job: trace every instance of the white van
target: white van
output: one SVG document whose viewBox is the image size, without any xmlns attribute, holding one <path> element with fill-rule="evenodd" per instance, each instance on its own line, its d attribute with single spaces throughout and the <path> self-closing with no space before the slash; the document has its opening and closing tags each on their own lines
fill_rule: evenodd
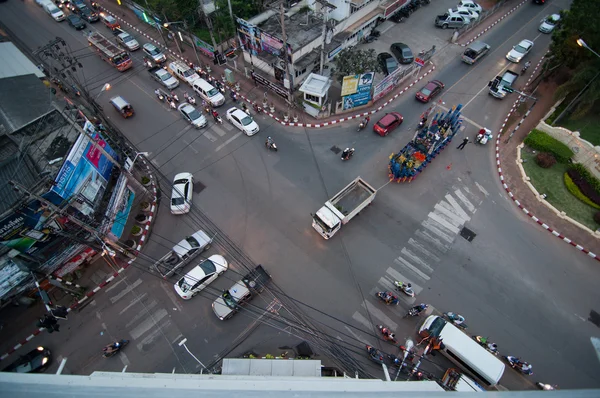
<svg viewBox="0 0 600 398">
<path fill-rule="evenodd" d="M 225 101 L 225 98 L 220 91 L 213 86 L 202 78 L 199 78 L 193 82 L 192 86 L 195 92 L 202 98 L 208 102 L 214 107 L 217 107 L 223 105 Z"/>
<path fill-rule="evenodd" d="M 504 372 L 505 366 L 499 359 L 457 328 L 440 317 L 435 315 L 430 315 L 421 326 L 418 333 L 423 336 L 427 334 L 434 337 L 440 337 L 442 343 L 439 351 L 459 367 L 466 373 L 487 386 L 494 386 L 498 384 Z"/>
<path fill-rule="evenodd" d="M 46 3 L 42 6 L 48 14 L 53 17 L 54 20 L 58 22 L 65 20 L 65 15 L 55 4 L 51 3 Z"/>
</svg>

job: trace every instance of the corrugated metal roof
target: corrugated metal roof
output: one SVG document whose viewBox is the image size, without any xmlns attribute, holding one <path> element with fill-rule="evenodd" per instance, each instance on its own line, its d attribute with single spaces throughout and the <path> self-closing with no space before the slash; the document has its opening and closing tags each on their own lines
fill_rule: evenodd
<svg viewBox="0 0 600 398">
<path fill-rule="evenodd" d="M 7 78 L 0 79 L 0 93 L 11 93 L 0 96 L 0 123 L 5 126 L 7 133 L 10 134 L 33 121 L 51 110 L 52 102 L 52 96 L 50 90 L 43 84 L 39 78 L 32 74 L 28 74 Z M 0 70 L 3 63 L 0 61 Z"/>
<path fill-rule="evenodd" d="M 35 64 L 28 59 L 12 42 L 4 42 L 0 44 L 0 58 L 2 61 L 0 64 L 0 79 L 8 78 L 18 76 L 33 74 L 38 78 L 42 78 L 46 76 L 37 68 Z"/>
</svg>

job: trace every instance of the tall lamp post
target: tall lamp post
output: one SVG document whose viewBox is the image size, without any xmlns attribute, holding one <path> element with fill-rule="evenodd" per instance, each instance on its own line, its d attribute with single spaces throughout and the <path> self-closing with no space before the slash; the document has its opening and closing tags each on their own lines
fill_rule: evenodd
<svg viewBox="0 0 600 398">
<path fill-rule="evenodd" d="M 177 344 L 180 346 L 183 346 L 188 353 L 205 369 L 208 373 L 210 373 L 204 364 L 189 350 L 185 343 L 187 342 L 187 339 L 185 338 Z"/>
<path fill-rule="evenodd" d="M 163 24 L 163 28 L 167 28 L 171 25 L 178 24 L 182 24 L 184 28 L 184 30 L 190 37 L 191 42 L 198 64 L 201 64 L 196 47 L 196 45 L 192 36 L 187 30 L 187 25 L 186 21 L 177 21 L 173 22 L 167 22 Z M 181 31 L 178 30 L 177 32 L 182 43 L 183 43 L 183 38 L 181 34 Z"/>
<path fill-rule="evenodd" d="M 110 90 L 111 86 L 109 83 L 105 83 L 102 88 L 98 94 L 94 99 L 95 102 L 104 91 Z"/>
<path fill-rule="evenodd" d="M 595 80 L 600 74 L 600 72 L 598 72 L 585 86 L 560 114 L 559 114 L 557 118 L 553 121 L 552 126 L 554 126 L 563 118 L 567 111 L 569 111 L 573 105 L 588 88 Z M 585 48 L 591 52 L 599 58 L 600 58 L 600 54 L 599 54 L 588 46 L 583 39 L 579 38 L 576 42 L 581 47 Z"/>
</svg>

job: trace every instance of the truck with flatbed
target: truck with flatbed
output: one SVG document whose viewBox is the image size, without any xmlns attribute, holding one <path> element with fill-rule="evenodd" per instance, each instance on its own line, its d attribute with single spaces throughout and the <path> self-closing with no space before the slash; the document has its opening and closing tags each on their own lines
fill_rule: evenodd
<svg viewBox="0 0 600 398">
<path fill-rule="evenodd" d="M 520 74 L 509 70 L 506 70 L 502 76 L 497 76 L 494 80 L 490 82 L 490 86 L 489 93 L 496 98 L 503 99 L 507 93 L 512 93 L 514 90 L 512 86 Z"/>
<path fill-rule="evenodd" d="M 159 66 L 155 66 L 148 69 L 148 71 L 154 80 L 158 81 L 162 85 L 171 90 L 179 86 L 179 80 L 173 76 L 164 68 Z"/>
<path fill-rule="evenodd" d="M 242 308 L 240 307 L 247 303 L 258 294 L 262 292 L 269 281 L 271 277 L 264 269 L 262 265 L 258 265 L 255 269 L 246 274 L 243 278 L 234 284 L 230 289 L 226 290 L 213 302 L 212 307 L 215 314 L 220 320 L 226 320 L 230 318 Z"/>
<path fill-rule="evenodd" d="M 323 238 L 328 239 L 332 237 L 340 228 L 358 214 L 374 200 L 377 191 L 359 176 L 326 202 L 313 216 L 312 226 Z"/>
<path fill-rule="evenodd" d="M 190 262 L 194 258 L 201 253 L 209 249 L 213 239 L 207 235 L 204 231 L 200 230 L 185 238 L 173 247 L 171 251 L 154 263 L 151 269 L 157 271 L 163 278 L 167 278 L 177 270 Z"/>
</svg>

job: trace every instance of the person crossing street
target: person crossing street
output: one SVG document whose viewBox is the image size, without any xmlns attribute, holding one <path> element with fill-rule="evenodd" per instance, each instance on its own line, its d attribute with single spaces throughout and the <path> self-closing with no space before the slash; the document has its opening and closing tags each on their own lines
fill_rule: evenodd
<svg viewBox="0 0 600 398">
<path fill-rule="evenodd" d="M 458 149 L 463 150 L 465 146 L 469 143 L 469 138 L 467 137 L 465 137 L 461 143 L 457 148 Z"/>
</svg>

